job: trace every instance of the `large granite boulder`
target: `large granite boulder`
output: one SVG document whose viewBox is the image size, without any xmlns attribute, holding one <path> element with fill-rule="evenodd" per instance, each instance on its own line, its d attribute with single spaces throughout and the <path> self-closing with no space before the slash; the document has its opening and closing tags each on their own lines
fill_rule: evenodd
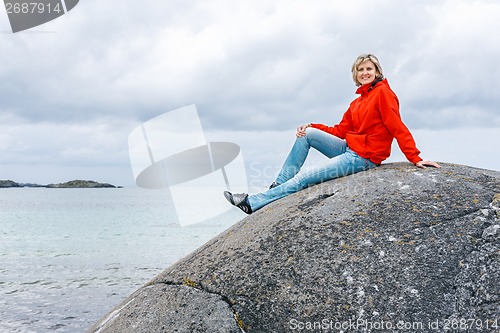
<svg viewBox="0 0 500 333">
<path fill-rule="evenodd" d="M 88 331 L 95 332 L 283 332 L 289 331 L 346 332 L 456 332 L 496 331 L 500 329 L 500 173 L 460 165 L 446 164 L 440 169 L 419 169 L 408 163 L 393 163 L 365 172 L 323 183 L 277 201 L 249 216 L 172 266 L 135 293 Z"/>
</svg>

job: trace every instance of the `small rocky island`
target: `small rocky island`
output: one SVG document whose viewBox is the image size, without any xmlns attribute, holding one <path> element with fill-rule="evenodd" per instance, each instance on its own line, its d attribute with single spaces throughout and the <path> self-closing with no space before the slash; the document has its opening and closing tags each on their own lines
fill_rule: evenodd
<svg viewBox="0 0 500 333">
<path fill-rule="evenodd" d="M 61 183 L 44 185 L 28 183 L 18 183 L 14 181 L 10 180 L 0 180 L 0 188 L 10 188 L 33 187 L 56 188 L 119 188 L 122 186 L 117 186 L 107 183 L 102 183 L 90 180 L 72 180 L 67 182 Z"/>
<path fill-rule="evenodd" d="M 0 180 L 0 188 L 4 188 L 19 187 L 23 187 L 20 184 L 11 180 Z"/>
<path fill-rule="evenodd" d="M 101 183 L 89 180 L 73 180 L 64 183 L 52 184 L 47 185 L 46 187 L 49 188 L 116 188 L 117 186 L 112 185 L 108 183 Z"/>
</svg>

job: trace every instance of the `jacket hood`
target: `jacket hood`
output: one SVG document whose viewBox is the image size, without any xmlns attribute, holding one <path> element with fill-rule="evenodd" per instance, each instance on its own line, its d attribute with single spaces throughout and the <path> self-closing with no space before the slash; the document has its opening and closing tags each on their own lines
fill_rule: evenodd
<svg viewBox="0 0 500 333">
<path fill-rule="evenodd" d="M 357 94 L 363 95 L 369 92 L 375 88 L 381 85 L 385 85 L 389 88 L 390 88 L 389 84 L 386 78 L 382 79 L 379 79 L 381 78 L 375 80 L 370 84 L 363 85 L 357 88 L 356 93 Z"/>
</svg>

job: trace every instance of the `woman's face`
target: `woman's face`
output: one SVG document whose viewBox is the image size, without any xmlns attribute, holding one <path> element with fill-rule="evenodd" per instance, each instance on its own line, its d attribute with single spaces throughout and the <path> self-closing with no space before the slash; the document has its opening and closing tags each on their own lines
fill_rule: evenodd
<svg viewBox="0 0 500 333">
<path fill-rule="evenodd" d="M 359 64 L 357 70 L 357 81 L 363 85 L 372 83 L 375 79 L 378 73 L 375 66 L 372 61 L 368 60 L 365 60 L 365 61 Z"/>
</svg>

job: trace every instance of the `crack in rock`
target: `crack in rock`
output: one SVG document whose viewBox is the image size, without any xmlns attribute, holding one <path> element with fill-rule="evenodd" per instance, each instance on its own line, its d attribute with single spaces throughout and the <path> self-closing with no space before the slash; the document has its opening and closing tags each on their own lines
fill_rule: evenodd
<svg viewBox="0 0 500 333">
<path fill-rule="evenodd" d="M 335 192 L 333 193 L 328 193 L 317 196 L 316 197 L 305 202 L 299 205 L 298 204 L 298 209 L 302 211 L 309 209 L 310 209 L 326 199 L 327 199 L 335 195 L 337 193 Z"/>
<path fill-rule="evenodd" d="M 209 289 L 201 283 L 185 278 L 183 282 L 167 281 L 159 281 L 154 284 L 157 285 L 181 286 L 183 286 L 196 289 L 209 294 L 218 296 L 228 305 L 231 310 L 233 314 L 233 318 L 235 319 L 236 323 L 241 331 L 241 332 L 245 333 L 244 328 L 244 324 L 241 319 L 238 313 L 234 308 L 234 304 L 229 298 L 229 297 L 218 292 Z"/>
</svg>

